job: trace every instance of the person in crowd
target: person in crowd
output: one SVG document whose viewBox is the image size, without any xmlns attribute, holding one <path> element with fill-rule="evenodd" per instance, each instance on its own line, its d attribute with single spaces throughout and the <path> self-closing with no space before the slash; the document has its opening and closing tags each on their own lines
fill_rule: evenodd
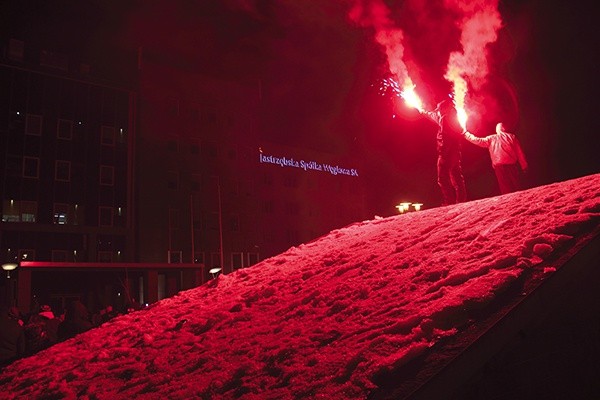
<svg viewBox="0 0 600 400">
<path fill-rule="evenodd" d="M 60 324 L 58 330 L 58 339 L 62 341 L 68 339 L 86 331 L 93 327 L 88 310 L 82 302 L 77 300 L 69 304 L 65 312 L 65 319 Z"/>
<path fill-rule="evenodd" d="M 27 347 L 27 354 L 33 354 L 51 346 L 58 342 L 58 328 L 60 323 L 59 319 L 55 317 L 54 313 L 49 305 L 41 305 L 39 313 L 32 313 L 24 327 Z"/>
<path fill-rule="evenodd" d="M 506 131 L 504 124 L 501 122 L 496 125 L 496 133 L 492 135 L 484 137 L 478 137 L 466 130 L 463 133 L 464 138 L 468 141 L 478 146 L 488 148 L 492 165 L 497 179 L 501 194 L 504 194 L 524 189 L 523 178 L 523 174 L 527 171 L 528 165 L 523 151 L 519 141 L 515 135 Z"/>
<path fill-rule="evenodd" d="M 438 182 L 442 195 L 442 205 L 449 205 L 466 201 L 466 189 L 462 170 L 461 159 L 461 147 L 462 131 L 454 105 L 450 99 L 446 99 L 439 103 L 434 111 L 424 111 L 422 112 L 438 125 L 437 138 L 437 168 Z"/>
<path fill-rule="evenodd" d="M 4 305 L 0 306 L 0 369 L 11 363 L 25 354 L 25 339 L 24 330 L 17 318 L 18 312 Z"/>
</svg>

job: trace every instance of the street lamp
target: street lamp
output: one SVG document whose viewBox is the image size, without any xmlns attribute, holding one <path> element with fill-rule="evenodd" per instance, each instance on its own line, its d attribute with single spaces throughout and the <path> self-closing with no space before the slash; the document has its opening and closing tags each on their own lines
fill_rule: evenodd
<svg viewBox="0 0 600 400">
<path fill-rule="evenodd" d="M 221 270 L 221 268 L 220 267 L 216 267 L 211 269 L 210 268 L 209 273 L 212 275 L 213 279 L 216 277 Z"/>
<path fill-rule="evenodd" d="M 10 279 L 10 271 L 11 271 L 15 270 L 18 266 L 18 264 L 16 263 L 4 263 L 6 264 L 2 264 L 2 269 L 7 272 L 7 278 Z"/>
</svg>

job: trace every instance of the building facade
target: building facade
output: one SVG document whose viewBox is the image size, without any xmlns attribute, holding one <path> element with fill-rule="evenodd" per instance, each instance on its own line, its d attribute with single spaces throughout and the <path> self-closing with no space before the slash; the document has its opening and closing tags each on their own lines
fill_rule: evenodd
<svg viewBox="0 0 600 400">
<path fill-rule="evenodd" d="M 205 266 L 204 277 L 209 278 L 209 269 L 220 268 L 224 274 L 250 266 L 289 248 L 314 239 L 332 230 L 365 218 L 365 192 L 359 162 L 346 156 L 265 141 L 262 137 L 256 115 L 261 103 L 258 82 L 228 81 L 177 66 L 156 55 L 143 55 L 140 71 L 140 100 L 136 151 L 137 213 L 137 255 L 140 262 L 200 263 Z M 277 159 L 290 161 L 283 166 Z"/>
</svg>

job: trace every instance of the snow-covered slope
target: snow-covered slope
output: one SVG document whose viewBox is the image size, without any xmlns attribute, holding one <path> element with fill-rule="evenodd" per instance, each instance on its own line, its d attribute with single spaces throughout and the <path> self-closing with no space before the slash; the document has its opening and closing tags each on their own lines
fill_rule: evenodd
<svg viewBox="0 0 600 400">
<path fill-rule="evenodd" d="M 548 276 L 561 266 L 552 262 L 598 228 L 600 219 L 600 174 L 501 196 L 450 206 L 356 223 L 262 262 L 164 300 L 142 311 L 122 316 L 102 326 L 7 367 L 0 375 L 0 391 L 9 398 L 49 398 L 292 399 L 297 398 L 364 399 L 377 387 L 380 377 L 425 354 L 443 341 L 460 335 L 486 307 L 525 275 Z"/>
</svg>

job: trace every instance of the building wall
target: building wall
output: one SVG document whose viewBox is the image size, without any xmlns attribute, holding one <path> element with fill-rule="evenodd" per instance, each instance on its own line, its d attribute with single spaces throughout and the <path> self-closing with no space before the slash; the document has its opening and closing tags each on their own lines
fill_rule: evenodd
<svg viewBox="0 0 600 400">
<path fill-rule="evenodd" d="M 0 191 L 2 202 L 2 222 L 0 226 L 0 247 L 4 260 L 77 261 L 120 261 L 133 260 L 130 220 L 132 175 L 131 171 L 132 133 L 131 108 L 133 92 L 72 77 L 65 73 L 57 73 L 38 67 L 6 63 L 0 66 Z"/>
<path fill-rule="evenodd" d="M 209 268 L 221 266 L 225 273 L 244 267 L 325 234 L 331 230 L 365 218 L 365 200 L 362 177 L 292 167 L 284 168 L 260 161 L 261 152 L 310 161 L 361 169 L 347 156 L 265 142 L 257 128 L 256 111 L 261 105 L 257 86 L 247 82 L 232 82 L 206 76 L 169 64 L 168 60 L 146 57 L 140 70 L 140 100 L 136 166 L 138 207 L 137 256 L 141 262 L 202 262 Z"/>
</svg>

